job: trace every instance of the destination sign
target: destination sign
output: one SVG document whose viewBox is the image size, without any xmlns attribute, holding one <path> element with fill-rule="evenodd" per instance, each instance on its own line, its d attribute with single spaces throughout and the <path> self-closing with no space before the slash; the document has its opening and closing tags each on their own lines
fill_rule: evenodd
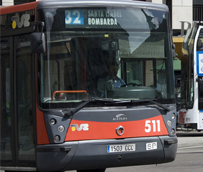
<svg viewBox="0 0 203 172">
<path fill-rule="evenodd" d="M 100 7 L 92 8 L 57 8 L 53 14 L 53 19 L 47 20 L 49 22 L 53 21 L 53 23 L 48 25 L 52 26 L 51 31 L 60 31 L 70 29 L 70 30 L 75 29 L 117 29 L 121 30 L 132 29 L 148 30 L 153 29 L 155 30 L 158 29 L 160 24 L 166 21 L 167 12 L 163 11 L 157 11 L 149 9 L 134 8 L 128 7 L 130 8 L 114 7 L 106 7 L 98 8 Z"/>
<path fill-rule="evenodd" d="M 65 22 L 66 28 L 68 28 L 75 25 L 80 25 L 88 27 L 97 26 L 117 26 L 118 24 L 118 18 L 122 18 L 122 14 L 121 10 L 116 10 L 118 9 L 113 10 L 103 9 L 92 9 L 82 10 L 78 9 L 72 10 L 72 9 L 70 10 L 65 10 Z"/>
</svg>

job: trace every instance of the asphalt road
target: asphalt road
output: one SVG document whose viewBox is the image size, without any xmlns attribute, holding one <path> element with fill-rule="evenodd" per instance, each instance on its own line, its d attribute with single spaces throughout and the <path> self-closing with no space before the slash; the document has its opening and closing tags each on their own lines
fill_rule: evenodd
<svg viewBox="0 0 203 172">
<path fill-rule="evenodd" d="M 197 153 L 199 152 L 194 153 L 192 152 L 190 153 L 178 153 L 175 161 L 170 163 L 157 165 L 136 166 L 130 167 L 121 168 L 117 168 L 107 169 L 106 172 L 202 172 L 203 170 L 203 160 L 202 162 L 203 153 Z"/>
</svg>

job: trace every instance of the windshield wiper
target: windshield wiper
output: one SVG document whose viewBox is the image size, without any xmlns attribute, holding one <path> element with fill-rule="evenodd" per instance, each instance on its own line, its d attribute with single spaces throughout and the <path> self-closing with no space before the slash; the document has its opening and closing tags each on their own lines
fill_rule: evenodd
<svg viewBox="0 0 203 172">
<path fill-rule="evenodd" d="M 129 100 L 125 101 L 118 101 L 113 103 L 117 104 L 121 104 L 132 103 L 149 103 L 154 104 L 158 106 L 167 111 L 170 111 L 170 108 L 166 107 L 166 106 L 161 104 L 156 101 L 156 99 L 144 99 L 142 100 L 131 100 L 127 101 Z"/>
<path fill-rule="evenodd" d="M 105 102 L 112 103 L 115 101 L 113 99 L 109 99 L 108 97 L 108 99 L 102 98 L 90 98 L 92 99 L 84 100 L 83 99 L 83 103 L 79 104 L 77 107 L 72 110 L 68 110 L 66 109 L 62 111 L 64 115 L 64 118 L 69 118 L 81 109 L 91 102 L 100 102 L 107 103 Z"/>
<path fill-rule="evenodd" d="M 147 103 L 154 104 L 158 106 L 167 111 L 171 111 L 169 110 L 171 109 L 157 102 L 156 103 L 156 99 L 150 99 L 138 100 L 134 100 L 120 101 L 122 100 L 116 101 L 112 99 L 100 98 L 92 98 L 88 100 L 83 100 L 83 103 L 79 104 L 77 107 L 72 110 L 68 110 L 66 109 L 62 111 L 64 115 L 64 118 L 70 118 L 72 116 L 81 109 L 91 102 L 102 102 L 108 104 L 121 104 L 138 103 Z"/>
<path fill-rule="evenodd" d="M 168 112 L 170 111 L 170 108 L 169 108 L 162 104 L 157 102 L 156 99 L 152 100 L 148 99 L 144 101 L 147 102 L 148 102 L 156 105 L 160 107 Z"/>
</svg>

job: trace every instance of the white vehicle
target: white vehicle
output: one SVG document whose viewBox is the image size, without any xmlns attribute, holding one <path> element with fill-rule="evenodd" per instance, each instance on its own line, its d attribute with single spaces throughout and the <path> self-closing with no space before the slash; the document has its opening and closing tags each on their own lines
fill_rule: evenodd
<svg viewBox="0 0 203 172">
<path fill-rule="evenodd" d="M 181 89 L 179 99 L 180 97 L 180 101 L 179 101 L 181 109 L 179 112 L 178 124 L 182 125 L 182 127 L 185 127 L 195 129 L 199 131 L 203 130 L 203 26 L 198 22 L 194 22 L 192 27 L 187 30 L 187 33 L 184 40 L 183 47 L 183 54 L 181 58 L 181 82 L 180 87 Z"/>
</svg>

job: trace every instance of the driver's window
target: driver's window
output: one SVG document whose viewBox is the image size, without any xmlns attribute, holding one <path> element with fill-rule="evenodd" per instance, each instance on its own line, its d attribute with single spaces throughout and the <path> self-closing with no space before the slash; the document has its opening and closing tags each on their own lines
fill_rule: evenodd
<svg viewBox="0 0 203 172">
<path fill-rule="evenodd" d="M 49 60 L 49 63 L 45 63 L 44 66 L 44 81 L 42 81 L 44 84 L 44 93 L 45 97 L 49 97 L 53 96 L 48 94 L 52 93 L 53 95 L 53 92 L 60 89 L 59 86 L 60 88 L 59 74 L 58 76 L 59 72 L 59 63 L 55 60 Z"/>
</svg>

